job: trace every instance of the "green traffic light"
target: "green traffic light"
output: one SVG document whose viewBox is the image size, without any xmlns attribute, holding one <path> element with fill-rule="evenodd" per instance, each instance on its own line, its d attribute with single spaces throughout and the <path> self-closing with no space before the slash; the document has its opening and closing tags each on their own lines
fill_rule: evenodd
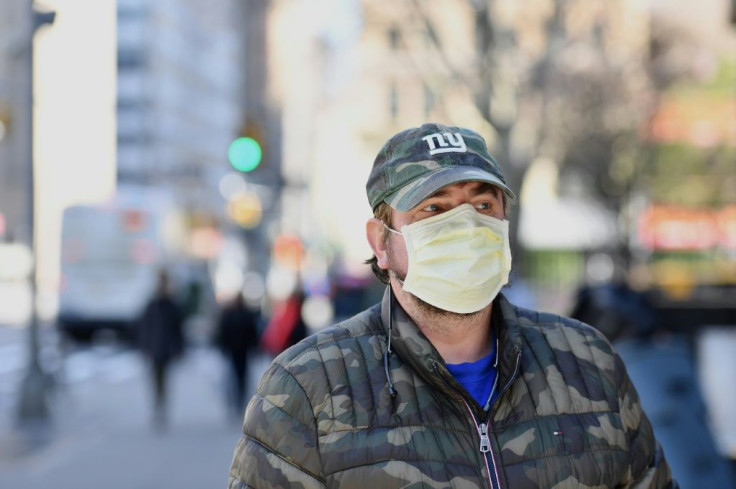
<svg viewBox="0 0 736 489">
<path fill-rule="evenodd" d="M 228 150 L 228 158 L 232 166 L 237 170 L 243 172 L 248 172 L 254 170 L 260 164 L 262 156 L 262 151 L 260 145 L 255 139 L 248 137 L 239 137 L 232 142 Z"/>
</svg>

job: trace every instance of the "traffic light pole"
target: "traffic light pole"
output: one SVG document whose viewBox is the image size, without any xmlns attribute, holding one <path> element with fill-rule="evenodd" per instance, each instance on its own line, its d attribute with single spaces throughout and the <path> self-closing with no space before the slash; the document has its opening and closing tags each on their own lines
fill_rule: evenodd
<svg viewBox="0 0 736 489">
<path fill-rule="evenodd" d="M 35 420 L 40 421 L 49 418 L 49 409 L 47 395 L 47 377 L 41 367 L 39 357 L 39 322 L 37 312 L 37 287 L 36 274 L 37 252 L 35 225 L 35 179 L 33 151 L 34 69 L 33 41 L 35 33 L 40 26 L 53 23 L 55 15 L 53 12 L 40 12 L 35 9 L 33 0 L 28 1 L 28 14 L 30 18 L 30 25 L 27 48 L 27 64 L 28 94 L 27 99 L 28 119 L 27 155 L 29 166 L 28 206 L 29 242 L 32 252 L 33 258 L 29 281 L 30 282 L 31 308 L 28 329 L 28 342 L 29 352 L 27 372 L 21 386 L 18 408 L 18 420 L 23 421 Z"/>
</svg>

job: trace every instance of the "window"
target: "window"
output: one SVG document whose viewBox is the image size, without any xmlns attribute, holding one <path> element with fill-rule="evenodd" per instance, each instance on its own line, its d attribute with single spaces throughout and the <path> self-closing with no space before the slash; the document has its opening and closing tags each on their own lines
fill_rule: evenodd
<svg viewBox="0 0 736 489">
<path fill-rule="evenodd" d="M 395 27 L 391 27 L 388 32 L 389 43 L 391 50 L 395 51 L 399 49 L 400 35 L 399 30 Z"/>
<path fill-rule="evenodd" d="M 399 109 L 398 95 L 398 91 L 395 82 L 392 82 L 390 87 L 389 102 L 389 109 L 391 117 L 394 121 L 397 118 Z"/>
<path fill-rule="evenodd" d="M 138 49 L 118 49 L 117 68 L 122 70 L 139 68 L 144 66 L 145 59 L 145 55 L 143 51 Z"/>
<path fill-rule="evenodd" d="M 436 102 L 435 95 L 432 89 L 426 83 L 423 85 L 424 103 L 424 112 L 425 118 L 429 118 L 433 112 Z"/>
</svg>

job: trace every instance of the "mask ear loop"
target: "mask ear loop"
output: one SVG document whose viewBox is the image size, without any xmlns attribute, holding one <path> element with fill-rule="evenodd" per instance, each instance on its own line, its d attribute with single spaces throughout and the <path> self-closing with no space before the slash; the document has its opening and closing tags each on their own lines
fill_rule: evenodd
<svg viewBox="0 0 736 489">
<path fill-rule="evenodd" d="M 385 374 L 387 379 L 389 392 L 391 397 L 395 397 L 397 393 L 392 381 L 389 365 L 389 358 L 393 353 L 391 348 L 392 326 L 392 318 L 393 298 L 391 286 L 389 284 L 389 301 L 388 324 L 388 332 L 387 349 L 384 353 L 383 358 Z"/>
</svg>

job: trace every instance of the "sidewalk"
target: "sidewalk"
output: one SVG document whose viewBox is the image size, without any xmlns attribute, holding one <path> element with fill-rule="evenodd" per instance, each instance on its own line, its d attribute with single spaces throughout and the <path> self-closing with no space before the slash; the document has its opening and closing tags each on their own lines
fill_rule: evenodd
<svg viewBox="0 0 736 489">
<path fill-rule="evenodd" d="M 9 431 L 7 419 L 0 424 L 0 486 L 4 489 L 39 489 L 51 486 L 61 489 L 143 489 L 169 487 L 184 489 L 225 487 L 233 451 L 240 433 L 240 420 L 228 419 L 222 396 L 222 365 L 215 351 L 199 348 L 192 350 L 172 374 L 169 424 L 166 432 L 157 432 L 152 426 L 149 391 L 143 363 L 131 356 L 127 361 L 140 363 L 126 378 L 91 381 L 60 389 L 56 396 L 52 421 L 48 430 L 38 430 L 36 440 L 27 437 L 28 432 Z M 260 376 L 263 366 L 263 360 L 253 370 L 253 377 Z"/>
</svg>

